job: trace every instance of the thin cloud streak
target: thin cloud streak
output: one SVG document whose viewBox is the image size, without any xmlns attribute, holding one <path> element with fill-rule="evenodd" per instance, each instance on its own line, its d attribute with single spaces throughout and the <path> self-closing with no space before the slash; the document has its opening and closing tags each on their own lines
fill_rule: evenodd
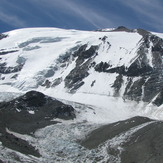
<svg viewBox="0 0 163 163">
<path fill-rule="evenodd" d="M 25 8 L 20 8 L 19 5 L 16 4 L 11 1 L 7 0 L 2 0 L 0 8 L 0 10 L 4 12 L 8 12 L 9 13 L 11 8 L 12 9 L 13 9 L 21 12 L 26 14 L 29 13 L 27 14 L 31 14 L 24 9 Z"/>
<path fill-rule="evenodd" d="M 134 1 L 126 0 L 124 3 L 124 1 L 122 2 L 121 0 L 121 4 L 122 3 L 126 6 L 130 8 L 137 13 L 137 17 L 144 23 L 158 30 L 161 30 L 163 25 L 163 22 L 160 15 L 162 15 L 162 8 L 158 1 L 156 0 L 155 0 L 154 4 L 153 1 L 149 0 L 137 0 L 136 2 Z"/>
<path fill-rule="evenodd" d="M 27 26 L 26 22 L 25 22 L 17 17 L 10 14 L 7 14 L 1 11 L 0 12 L 0 20 L 5 23 L 9 25 L 11 25 L 15 27 L 26 27 Z"/>
<path fill-rule="evenodd" d="M 64 13 L 71 14 L 69 15 L 74 15 L 88 22 L 96 28 L 100 28 L 102 24 L 105 26 L 112 26 L 114 25 L 114 21 L 110 20 L 103 15 L 103 13 L 99 13 L 92 9 L 91 9 L 76 1 L 74 1 L 60 0 L 59 2 L 56 0 L 50 0 L 44 5 L 47 7 L 55 9 L 55 8 L 58 9 Z M 43 0 L 41 0 L 42 3 L 38 0 L 33 1 L 38 4 L 36 5 L 43 5 L 45 1 Z M 117 18 L 116 15 L 115 17 Z"/>
<path fill-rule="evenodd" d="M 30 23 L 29 24 L 28 20 L 24 19 L 23 16 L 25 15 L 26 17 L 30 17 L 32 19 L 36 19 L 37 17 L 28 11 L 28 8 L 22 8 L 17 4 L 13 3 L 12 1 L 6 0 L 2 0 L 0 8 L 0 21 L 4 22 L 4 23 L 9 25 L 15 28 L 23 28 L 28 27 Z M 20 14 L 15 14 L 14 11 L 18 11 L 19 13 Z"/>
<path fill-rule="evenodd" d="M 17 0 L 1 0 L 0 13 L 0 21 L 5 23 L 11 26 L 21 28 L 21 27 L 42 26 L 52 26 L 64 28 L 72 28 L 89 30 L 90 29 L 110 28 L 115 27 L 122 25 L 126 26 L 130 28 L 141 28 L 152 29 L 158 31 L 162 31 L 163 22 L 161 16 L 163 13 L 161 0 L 155 0 L 155 2 L 152 0 L 124 0 L 126 1 L 118 0 L 98 0 L 94 2 L 92 0 L 88 1 L 78 0 L 24 0 L 24 2 L 18 3 L 13 3 Z"/>
</svg>

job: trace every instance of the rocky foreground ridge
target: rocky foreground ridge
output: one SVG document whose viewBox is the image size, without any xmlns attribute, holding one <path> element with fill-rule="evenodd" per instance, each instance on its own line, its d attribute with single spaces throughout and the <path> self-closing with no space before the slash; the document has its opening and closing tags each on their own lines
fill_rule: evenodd
<svg viewBox="0 0 163 163">
<path fill-rule="evenodd" d="M 31 91 L 11 101 L 7 102 L 1 102 L 0 105 L 0 140 L 4 146 L 23 153 L 28 154 L 39 156 L 39 152 L 34 150 L 34 148 L 25 141 L 13 135 L 6 131 L 10 130 L 17 133 L 24 134 L 30 134 L 34 133 L 37 129 L 45 127 L 49 125 L 55 124 L 60 122 L 55 121 L 56 118 L 58 118 L 66 120 L 74 119 L 75 117 L 75 111 L 72 106 L 66 105 L 59 101 L 55 99 L 53 99 L 39 92 L 33 91 Z"/>
</svg>

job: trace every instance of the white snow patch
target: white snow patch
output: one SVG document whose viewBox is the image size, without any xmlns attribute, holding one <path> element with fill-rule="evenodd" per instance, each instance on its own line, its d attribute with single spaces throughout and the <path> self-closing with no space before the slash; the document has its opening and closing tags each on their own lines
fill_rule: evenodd
<svg viewBox="0 0 163 163">
<path fill-rule="evenodd" d="M 27 111 L 31 114 L 35 114 L 35 111 L 31 110 L 29 110 Z"/>
<path fill-rule="evenodd" d="M 162 33 L 150 32 L 153 34 L 163 39 L 163 33 Z"/>
</svg>

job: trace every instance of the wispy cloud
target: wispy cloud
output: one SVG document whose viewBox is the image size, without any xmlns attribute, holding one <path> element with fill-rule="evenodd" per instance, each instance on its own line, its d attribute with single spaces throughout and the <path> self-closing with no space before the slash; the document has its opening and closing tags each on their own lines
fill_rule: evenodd
<svg viewBox="0 0 163 163">
<path fill-rule="evenodd" d="M 41 18 L 34 14 L 35 12 L 36 11 L 30 12 L 28 7 L 24 6 L 20 3 L 14 3 L 14 1 L 8 0 L 0 0 L 0 21 L 1 21 L 13 27 L 20 28 L 32 26 L 30 20 L 37 20 L 36 23 L 36 24 L 40 22 L 38 21 L 41 21 Z M 30 5 L 30 1 L 33 2 L 30 0 L 26 1 L 25 1 L 29 6 L 33 7 L 32 2 Z"/>
<path fill-rule="evenodd" d="M 80 3 L 83 1 L 79 1 L 69 0 L 70 1 L 64 0 L 59 0 L 61 1 L 56 0 L 52 0 L 46 1 L 46 4 L 44 4 L 45 0 L 35 0 L 33 1 L 39 5 L 43 5 L 47 7 L 49 7 L 55 9 L 60 9 L 61 12 L 73 15 L 74 16 L 78 17 L 83 20 L 88 22 L 93 26 L 96 28 L 100 28 L 102 25 L 105 26 L 114 26 L 114 17 L 118 18 L 117 17 L 116 15 L 112 15 L 112 19 L 108 19 L 108 17 L 104 16 L 102 12 L 97 12 L 96 9 L 87 7 L 84 3 Z"/>
<path fill-rule="evenodd" d="M 26 22 L 25 22 L 18 17 L 10 14 L 8 13 L 7 13 L 0 11 L 0 20 L 5 23 L 7 24 L 15 27 L 20 27 L 18 28 L 22 27 L 26 27 L 27 26 Z"/>
<path fill-rule="evenodd" d="M 74 3 L 72 0 L 71 3 L 67 3 L 66 1 L 66 6 L 68 6 L 70 10 L 74 12 L 74 14 L 76 14 L 82 18 L 87 21 L 92 25 L 97 28 L 100 28 L 101 26 L 101 24 L 109 25 L 113 25 L 113 23 L 107 18 L 100 13 L 96 12 L 94 9 L 88 8 L 85 6 L 81 4 Z"/>
<path fill-rule="evenodd" d="M 89 28 L 90 29 L 94 28 L 95 29 L 100 28 L 115 27 L 119 25 L 125 25 L 131 28 L 139 27 L 146 27 L 150 29 L 154 29 L 157 31 L 162 31 L 163 23 L 161 17 L 163 13 L 162 6 L 162 0 L 109 0 L 98 0 L 93 3 L 93 0 L 88 1 L 82 0 L 24 0 L 24 3 L 14 3 L 14 0 L 0 0 L 0 20 L 12 26 L 20 28 L 20 27 L 41 26 L 45 26 L 54 25 L 62 27 L 69 27 L 81 29 L 80 26 L 86 26 L 85 29 Z M 32 8 L 30 11 L 30 7 Z M 131 14 L 128 12 L 132 12 Z"/>
<path fill-rule="evenodd" d="M 5 0 L 1 0 L 0 13 L 0 21 L 1 21 L 11 26 L 18 28 L 26 27 L 28 26 L 28 22 L 24 19 L 23 20 L 23 15 L 26 14 L 30 15 L 32 13 L 27 12 L 24 8 L 21 8 L 18 4 L 14 3 L 12 2 L 14 1 Z M 18 15 L 13 11 L 19 11 L 17 12 L 22 13 Z"/>
<path fill-rule="evenodd" d="M 161 3 L 160 0 L 154 0 L 156 1 L 150 0 L 139 0 L 133 1 L 135 0 L 128 0 L 122 1 L 118 0 L 124 5 L 128 7 L 137 13 L 137 16 L 139 19 L 140 20 L 147 25 L 152 27 L 156 29 L 157 30 L 161 30 L 163 26 L 163 21 L 161 17 L 162 17 L 163 11 L 162 4 L 159 3 Z"/>
</svg>

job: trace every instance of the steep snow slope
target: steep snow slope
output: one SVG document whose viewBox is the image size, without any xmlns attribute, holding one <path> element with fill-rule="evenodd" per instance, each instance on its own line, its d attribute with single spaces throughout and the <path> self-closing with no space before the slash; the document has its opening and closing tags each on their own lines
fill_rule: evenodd
<svg viewBox="0 0 163 163">
<path fill-rule="evenodd" d="M 17 88 L 27 90 L 30 88 L 34 88 L 38 86 L 38 82 L 43 82 L 40 80 L 46 80 L 42 77 L 46 77 L 54 79 L 61 76 L 63 78 L 73 69 L 75 62 L 70 59 L 65 68 L 60 68 L 60 66 L 66 66 L 59 63 L 61 59 L 65 59 L 61 57 L 69 57 L 69 53 L 73 53 L 79 46 L 87 44 L 86 50 L 90 48 L 90 46 L 99 46 L 98 52 L 100 55 L 95 58 L 95 62 L 100 63 L 98 62 L 105 61 L 110 61 L 113 67 L 124 65 L 122 64 L 129 64 L 130 60 L 136 56 L 135 49 L 136 51 L 136 45 L 142 37 L 136 33 L 129 33 L 123 32 L 119 33 L 115 32 L 111 33 L 92 32 L 72 31 L 63 30 L 57 29 L 24 29 L 20 30 L 17 30 L 7 33 L 8 37 L 2 40 L 0 45 L 1 53 L 7 52 L 10 53 L 2 57 L 1 63 L 6 63 L 4 73 L 7 73 L 11 67 L 15 67 L 19 70 L 21 69 L 17 78 L 16 83 L 13 79 L 12 85 Z M 105 37 L 107 34 L 110 42 L 105 41 L 98 39 Z M 109 48 L 111 43 L 112 46 L 109 52 L 112 55 L 107 55 Z M 6 76 L 11 80 L 10 75 Z M 23 64 L 23 68 L 19 66 Z M 57 71 L 56 75 L 53 71 Z M 16 51 L 12 54 L 11 51 Z M 16 66 L 20 67 L 19 69 Z M 66 68 L 66 72 L 64 71 Z M 119 59 L 122 58 L 122 60 Z"/>
</svg>

